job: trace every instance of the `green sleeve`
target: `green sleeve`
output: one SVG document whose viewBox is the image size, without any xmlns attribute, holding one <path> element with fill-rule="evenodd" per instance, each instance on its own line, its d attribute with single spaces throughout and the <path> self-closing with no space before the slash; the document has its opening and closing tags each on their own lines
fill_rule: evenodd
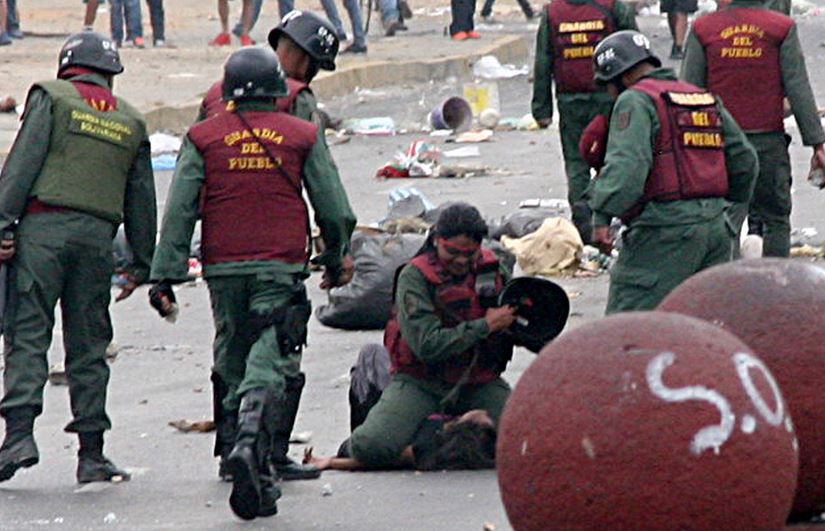
<svg viewBox="0 0 825 531">
<path fill-rule="evenodd" d="M 590 187 L 590 205 L 594 212 L 594 223 L 604 225 L 613 216 L 621 216 L 634 206 L 643 195 L 644 188 L 653 160 L 653 146 L 659 127 L 659 123 L 654 104 L 646 94 L 633 90 L 626 90 L 617 100 L 612 113 L 606 152 L 605 165 Z"/>
<path fill-rule="evenodd" d="M 638 31 L 638 28 L 636 20 L 636 14 L 635 10 L 620 0 L 617 0 L 614 5 L 613 12 L 615 22 L 617 26 L 617 30 L 633 30 Z"/>
<path fill-rule="evenodd" d="M 35 89 L 28 96 L 24 113 L 23 122 L 0 174 L 0 229 L 9 227 L 23 215 L 29 195 L 39 175 L 49 150 L 52 127 L 52 106 L 50 97 L 43 90 Z"/>
<path fill-rule="evenodd" d="M 534 68 L 533 92 L 531 105 L 532 115 L 536 120 L 553 119 L 553 91 L 552 87 L 553 53 L 547 9 L 542 9 L 540 17 L 539 27 L 536 38 L 536 46 Z"/>
<path fill-rule="evenodd" d="M 188 263 L 191 239 L 198 216 L 200 190 L 205 180 L 205 166 L 201 154 L 187 136 L 183 142 L 169 191 L 159 240 L 152 264 L 151 277 L 153 281 L 165 280 L 184 281 L 188 278 Z"/>
<path fill-rule="evenodd" d="M 725 159 L 729 182 L 729 191 L 727 199 L 733 202 L 748 203 L 752 195 L 756 182 L 759 170 L 758 156 L 755 149 L 747 139 L 746 135 L 720 101 L 717 105 L 721 113 L 725 146 Z"/>
<path fill-rule="evenodd" d="M 785 94 L 789 101 L 800 132 L 804 145 L 810 146 L 825 143 L 825 136 L 809 81 L 804 58 L 798 37 L 796 25 L 793 25 L 780 48 L 780 63 Z"/>
<path fill-rule="evenodd" d="M 308 90 L 302 90 L 298 95 L 294 101 L 290 110 L 290 114 L 296 117 L 315 123 L 316 125 L 320 125 L 316 119 L 317 102 L 312 92 Z"/>
<path fill-rule="evenodd" d="M 356 218 L 351 208 L 337 169 L 324 139 L 324 132 L 319 129 L 317 139 L 303 167 L 304 181 L 308 197 L 313 209 L 315 222 L 320 229 L 326 250 L 315 261 L 326 266 L 339 266 L 342 256 L 347 252 L 351 235 L 356 223 Z"/>
<path fill-rule="evenodd" d="M 127 177 L 124 205 L 124 227 L 127 239 L 134 255 L 133 262 L 127 269 L 128 273 L 139 283 L 145 282 L 149 275 L 155 244 L 157 229 L 157 212 L 153 171 L 151 164 L 151 150 L 149 140 L 144 133 L 144 138 Z"/>
<path fill-rule="evenodd" d="M 706 53 L 704 47 L 694 31 L 690 31 L 686 39 L 685 46 L 685 57 L 682 63 L 680 73 L 680 78 L 685 81 L 704 88 L 707 87 L 707 62 Z"/>
<path fill-rule="evenodd" d="M 396 294 L 398 317 L 402 337 L 405 339 L 416 356 L 424 362 L 433 364 L 446 361 L 452 356 L 462 353 L 470 349 L 490 334 L 488 326 L 484 318 L 463 322 L 452 328 L 443 325 L 436 311 L 430 290 L 430 286 L 423 274 L 415 266 L 407 265 L 399 275 Z"/>
</svg>

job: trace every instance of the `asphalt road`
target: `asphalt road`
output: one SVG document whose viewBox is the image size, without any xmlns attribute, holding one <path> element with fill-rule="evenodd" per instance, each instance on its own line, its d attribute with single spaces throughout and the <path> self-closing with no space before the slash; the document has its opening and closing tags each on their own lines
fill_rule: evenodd
<svg viewBox="0 0 825 531">
<path fill-rule="evenodd" d="M 0 529 L 84 529 L 113 526 L 130 529 L 223 529 L 246 528 L 374 530 L 479 530 L 488 522 L 498 530 L 509 529 L 494 472 L 428 473 L 400 472 L 372 473 L 327 472 L 319 481 L 286 483 L 278 516 L 242 524 L 228 509 L 229 484 L 219 483 L 211 453 L 212 435 L 180 433 L 166 424 L 177 419 L 201 420 L 211 418 L 209 375 L 213 329 L 205 284 L 198 283 L 178 289 L 182 312 L 177 325 L 161 322 L 147 305 L 145 289 L 111 308 L 120 352 L 112 367 L 108 409 L 115 426 L 107 438 L 107 453 L 118 465 L 129 468 L 135 476 L 129 484 L 78 486 L 74 483 L 76 440 L 61 430 L 70 418 L 66 388 L 47 385 L 45 411 L 35 426 L 42 462 L 0 486 Z M 463 179 L 375 180 L 375 169 L 424 133 L 411 133 L 389 137 L 358 137 L 332 148 L 360 223 L 379 221 L 386 211 L 389 191 L 398 186 L 414 186 L 436 203 L 459 199 L 470 201 L 492 218 L 512 212 L 523 198 L 564 198 L 565 186 L 556 129 L 544 131 L 498 133 L 491 142 L 479 144 L 480 157 L 452 161 L 498 169 L 493 175 Z M 303 366 L 308 378 L 296 431 L 312 431 L 312 444 L 320 454 L 331 453 L 348 433 L 347 376 L 358 350 L 366 341 L 380 341 L 381 332 L 344 332 L 323 327 L 313 318 Z M 327 102 L 327 111 L 340 118 L 393 116 L 400 127 L 415 131 L 431 108 L 444 97 L 457 93 L 462 79 L 417 86 L 389 87 L 382 94 L 364 93 Z M 815 228 L 825 235 L 824 196 L 802 182 L 810 152 L 799 147 L 798 136 L 792 147 L 796 180 L 794 226 Z M 573 296 L 570 328 L 598 318 L 603 312 L 607 278 L 559 280 Z M 818 101 L 825 102 L 825 77 L 820 18 L 800 21 Z M 501 83 L 502 116 L 520 116 L 529 111 L 530 86 L 525 76 Z M 669 45 L 658 19 L 643 19 L 642 24 L 653 37 L 656 49 L 663 53 Z M 532 354 L 520 350 L 504 376 L 514 384 L 532 359 Z M 308 281 L 314 306 L 322 305 L 326 296 L 318 288 L 317 274 Z M 169 171 L 157 174 L 158 195 L 162 206 L 170 178 Z M 63 348 L 54 345 L 50 363 L 60 362 Z"/>
</svg>

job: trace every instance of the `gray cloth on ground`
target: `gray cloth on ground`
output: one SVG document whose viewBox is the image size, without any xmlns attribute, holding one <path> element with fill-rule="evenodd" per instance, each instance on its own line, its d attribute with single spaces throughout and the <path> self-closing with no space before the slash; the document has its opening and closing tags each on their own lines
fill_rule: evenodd
<svg viewBox="0 0 825 531">
<path fill-rule="evenodd" d="M 355 274 L 350 284 L 329 290 L 329 303 L 320 306 L 316 311 L 316 316 L 322 324 L 335 328 L 364 330 L 383 328 L 389 318 L 392 302 L 392 289 L 396 270 L 412 258 L 424 243 L 425 236 L 417 234 L 393 234 L 356 231 L 351 239 L 351 251 L 355 264 Z"/>
</svg>

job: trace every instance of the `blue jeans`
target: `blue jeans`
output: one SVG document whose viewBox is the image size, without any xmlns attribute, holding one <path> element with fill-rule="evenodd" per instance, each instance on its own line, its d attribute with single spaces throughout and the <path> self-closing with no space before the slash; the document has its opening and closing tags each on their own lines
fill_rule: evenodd
<svg viewBox="0 0 825 531">
<path fill-rule="evenodd" d="M 153 41 L 156 42 L 160 40 L 165 40 L 165 15 L 164 11 L 163 0 L 146 0 L 149 9 Z"/>
<path fill-rule="evenodd" d="M 365 34 L 361 8 L 358 0 L 343 0 L 344 6 L 349 16 L 353 32 L 353 45 L 366 45 L 366 34 Z"/>
<path fill-rule="evenodd" d="M 397 0 L 379 0 L 379 7 L 381 11 L 382 17 L 382 22 L 389 22 L 398 20 L 399 16 L 398 4 Z"/>
<path fill-rule="evenodd" d="M 5 28 L 7 31 L 20 30 L 19 15 L 17 11 L 16 4 L 16 0 L 7 0 L 7 11 L 6 24 Z"/>
<path fill-rule="evenodd" d="M 136 38 L 143 36 L 142 29 L 142 21 L 140 0 L 111 0 L 111 5 L 110 18 L 112 39 L 120 45 L 124 39 L 123 27 L 125 14 L 126 28 L 126 40 L 132 41 Z"/>
</svg>

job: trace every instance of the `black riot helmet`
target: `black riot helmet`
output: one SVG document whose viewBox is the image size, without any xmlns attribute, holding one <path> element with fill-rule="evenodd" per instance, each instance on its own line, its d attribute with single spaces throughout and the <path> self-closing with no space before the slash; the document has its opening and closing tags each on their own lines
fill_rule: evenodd
<svg viewBox="0 0 825 531">
<path fill-rule="evenodd" d="M 241 48 L 230 55 L 224 65 L 224 72 L 222 98 L 224 101 L 263 98 L 274 98 L 287 96 L 289 92 L 286 81 L 286 77 L 273 50 L 263 47 L 256 46 Z"/>
<path fill-rule="evenodd" d="M 98 33 L 91 31 L 84 31 L 79 33 L 72 34 L 66 41 L 62 47 L 59 54 L 58 75 L 66 68 L 77 66 L 87 67 L 105 74 L 110 74 L 114 75 L 122 73 L 124 69 L 121 63 L 116 44 L 111 40 Z"/>
<path fill-rule="evenodd" d="M 284 16 L 278 26 L 271 30 L 268 36 L 269 44 L 273 49 L 277 49 L 279 39 L 284 34 L 291 39 L 314 60 L 321 69 L 332 71 L 336 68 L 335 61 L 339 48 L 339 39 L 336 31 L 330 23 L 316 14 L 308 11 L 293 10 Z"/>
<path fill-rule="evenodd" d="M 640 32 L 631 30 L 624 30 L 612 34 L 600 42 L 595 49 L 593 58 L 594 64 L 594 78 L 596 83 L 604 85 L 620 76 L 642 62 L 646 61 L 657 67 L 661 66 L 661 61 L 651 52 L 649 39 Z"/>
<path fill-rule="evenodd" d="M 512 336 L 515 344 L 523 346 L 535 353 L 539 352 L 547 343 L 561 333 L 568 319 L 570 307 L 567 295 L 563 288 L 549 280 L 533 277 L 519 277 L 510 280 L 499 295 L 499 306 L 511 305 L 516 308 L 516 320 L 508 329 Z"/>
</svg>

